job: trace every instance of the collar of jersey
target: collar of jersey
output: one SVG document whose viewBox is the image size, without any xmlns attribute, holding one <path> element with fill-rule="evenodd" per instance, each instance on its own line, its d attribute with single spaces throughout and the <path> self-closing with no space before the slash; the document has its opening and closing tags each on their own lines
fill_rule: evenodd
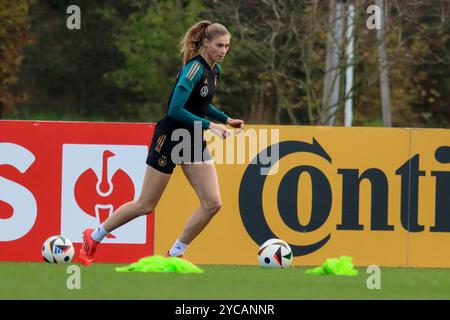
<svg viewBox="0 0 450 320">
<path fill-rule="evenodd" d="M 214 68 L 211 68 L 207 62 L 206 61 L 201 54 L 199 54 L 197 55 L 192 58 L 191 57 L 191 61 L 195 59 L 200 59 L 202 61 L 203 65 L 207 67 L 211 72 Z M 214 67 L 216 67 L 217 64 L 216 63 Z"/>
</svg>

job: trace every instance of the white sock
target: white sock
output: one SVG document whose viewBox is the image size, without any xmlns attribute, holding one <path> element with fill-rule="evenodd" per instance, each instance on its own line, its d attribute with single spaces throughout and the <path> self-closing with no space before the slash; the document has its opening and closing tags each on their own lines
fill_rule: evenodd
<svg viewBox="0 0 450 320">
<path fill-rule="evenodd" d="M 92 232 L 91 237 L 94 240 L 98 242 L 101 242 L 103 239 L 109 232 L 107 232 L 104 228 L 102 224 L 101 224 Z"/>
<path fill-rule="evenodd" d="M 170 248 L 169 254 L 170 256 L 175 257 L 183 255 L 183 254 L 187 248 L 188 245 L 181 242 L 177 239 L 175 243 L 171 249 Z"/>
</svg>

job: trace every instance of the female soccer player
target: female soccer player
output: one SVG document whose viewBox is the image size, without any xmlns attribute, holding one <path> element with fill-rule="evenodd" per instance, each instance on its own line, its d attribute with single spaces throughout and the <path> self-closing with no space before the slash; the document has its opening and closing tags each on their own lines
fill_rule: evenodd
<svg viewBox="0 0 450 320">
<path fill-rule="evenodd" d="M 221 71 L 220 64 L 229 50 L 230 42 L 230 33 L 223 25 L 206 20 L 196 23 L 187 31 L 182 40 L 180 52 L 183 56 L 183 68 L 177 77 L 168 106 L 167 114 L 157 123 L 147 159 L 147 167 L 140 196 L 136 199 L 121 206 L 105 221 L 95 229 L 89 228 L 83 231 L 83 241 L 79 257 L 84 266 L 92 263 L 95 252 L 102 239 L 109 233 L 128 222 L 155 209 L 176 165 L 180 165 L 186 177 L 199 197 L 200 205 L 187 222 L 181 234 L 165 256 L 182 256 L 187 247 L 206 226 L 222 206 L 216 170 L 203 135 L 204 130 L 210 130 L 221 138 L 226 138 L 231 134 L 224 125 L 208 121 L 205 116 L 234 128 L 244 128 L 244 120 L 233 119 L 216 109 L 211 103 Z M 174 159 L 172 151 L 178 142 L 171 139 L 173 131 L 181 129 L 190 134 L 190 150 L 183 149 Z M 194 135 L 196 125 L 201 127 L 200 134 Z"/>
</svg>

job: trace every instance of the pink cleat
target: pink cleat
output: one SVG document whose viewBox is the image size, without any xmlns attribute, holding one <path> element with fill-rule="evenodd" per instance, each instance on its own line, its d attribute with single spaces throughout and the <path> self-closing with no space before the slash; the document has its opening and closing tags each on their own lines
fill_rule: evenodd
<svg viewBox="0 0 450 320">
<path fill-rule="evenodd" d="M 82 264 L 86 266 L 90 265 L 93 261 L 93 257 L 100 242 L 96 241 L 91 238 L 91 235 L 94 230 L 95 229 L 89 228 L 83 231 L 83 242 L 80 251 L 79 258 Z"/>
</svg>

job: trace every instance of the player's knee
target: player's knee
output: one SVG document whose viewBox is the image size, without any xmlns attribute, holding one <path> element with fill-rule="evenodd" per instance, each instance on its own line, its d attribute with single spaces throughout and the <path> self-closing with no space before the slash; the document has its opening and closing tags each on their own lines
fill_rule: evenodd
<svg viewBox="0 0 450 320">
<path fill-rule="evenodd" d="M 155 209 L 156 205 L 157 204 L 151 201 L 145 201 L 139 200 L 136 202 L 137 208 L 137 210 L 139 215 L 143 215 L 148 214 Z"/>
<path fill-rule="evenodd" d="M 222 205 L 222 203 L 220 199 L 214 199 L 212 200 L 206 201 L 202 203 L 202 205 L 210 215 L 214 215 L 215 214 L 221 209 Z"/>
</svg>

